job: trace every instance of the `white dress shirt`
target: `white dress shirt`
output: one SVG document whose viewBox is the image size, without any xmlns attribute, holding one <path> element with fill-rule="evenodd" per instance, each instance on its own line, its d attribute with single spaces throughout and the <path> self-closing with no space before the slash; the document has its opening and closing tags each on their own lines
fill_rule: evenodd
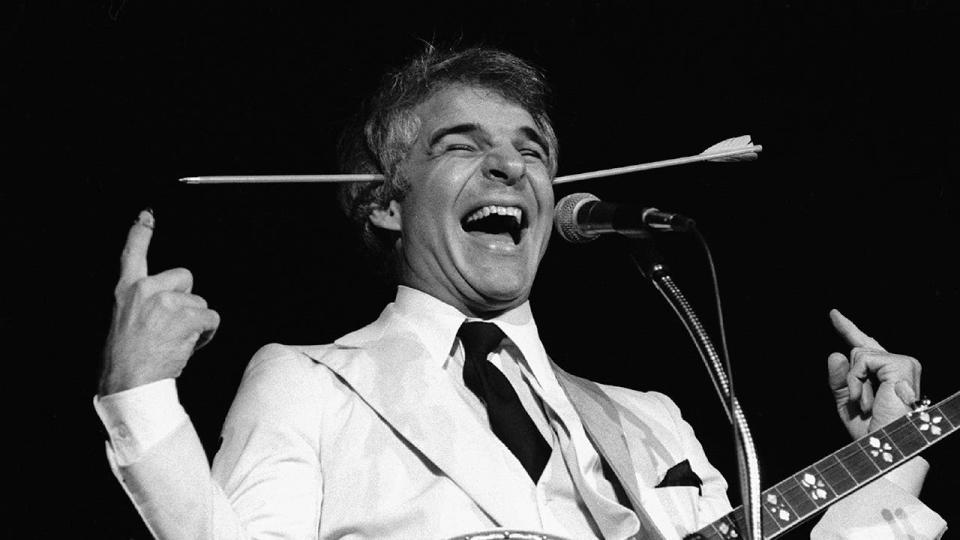
<svg viewBox="0 0 960 540">
<path fill-rule="evenodd" d="M 529 302 L 485 322 L 496 324 L 507 337 L 487 358 L 503 372 L 514 388 L 528 413 L 554 451 L 535 488 L 542 527 L 545 532 L 573 538 L 601 537 L 602 527 L 595 520 L 633 520 L 627 526 L 631 535 L 637 532 L 639 524 L 633 512 L 617 502 L 613 487 L 603 474 L 600 456 L 590 442 L 572 405 L 557 380 L 539 336 Z M 415 289 L 400 286 L 394 305 L 397 312 L 409 322 L 410 328 L 425 344 L 434 362 L 449 375 L 452 384 L 481 421 L 488 424 L 485 406 L 463 383 L 464 352 L 457 333 L 464 320 L 471 320 L 454 308 L 433 297 Z M 599 499 L 607 515 L 592 517 L 583 496 L 576 487 L 559 448 L 558 430 L 565 430 L 560 434 L 571 441 L 575 450 L 578 472 L 591 492 L 586 496 Z M 506 460 L 512 457 L 506 446 L 502 446 Z"/>
</svg>

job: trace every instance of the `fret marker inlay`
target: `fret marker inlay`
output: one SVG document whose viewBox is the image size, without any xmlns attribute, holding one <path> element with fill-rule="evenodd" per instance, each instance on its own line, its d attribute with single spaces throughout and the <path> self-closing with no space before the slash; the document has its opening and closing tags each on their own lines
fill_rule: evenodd
<svg viewBox="0 0 960 540">
<path fill-rule="evenodd" d="M 919 428 L 922 431 L 928 431 L 935 436 L 941 435 L 942 431 L 941 427 L 938 425 L 942 422 L 943 418 L 939 415 L 932 417 L 926 412 L 921 412 L 919 416 L 921 422 Z"/>
<path fill-rule="evenodd" d="M 893 455 L 889 452 L 892 450 L 892 446 L 886 442 L 881 443 L 879 439 L 875 437 L 870 437 L 869 444 L 872 448 L 870 451 L 871 455 L 876 458 L 881 456 L 884 461 L 891 464 L 893 460 Z"/>
<path fill-rule="evenodd" d="M 784 502 L 776 495 L 772 493 L 768 493 L 766 499 L 770 513 L 777 517 L 782 522 L 789 522 L 792 518 L 790 511 Z"/>
<path fill-rule="evenodd" d="M 803 487 L 807 489 L 808 493 L 813 500 L 820 500 L 828 498 L 829 494 L 824 488 L 825 486 L 823 480 L 816 478 L 812 473 L 804 473 L 804 474 L 800 483 Z"/>
<path fill-rule="evenodd" d="M 723 536 L 723 538 L 738 538 L 739 536 L 735 528 L 731 527 L 727 522 L 721 522 L 718 526 L 718 530 Z"/>
</svg>

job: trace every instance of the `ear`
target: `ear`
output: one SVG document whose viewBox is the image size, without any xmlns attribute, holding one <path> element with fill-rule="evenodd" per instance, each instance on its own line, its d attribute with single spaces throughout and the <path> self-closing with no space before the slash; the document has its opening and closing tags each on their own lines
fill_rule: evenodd
<svg viewBox="0 0 960 540">
<path fill-rule="evenodd" d="M 369 218 L 374 225 L 383 229 L 400 232 L 401 230 L 401 208 L 399 203 L 395 200 L 391 200 L 386 208 L 377 208 L 371 211 Z"/>
</svg>

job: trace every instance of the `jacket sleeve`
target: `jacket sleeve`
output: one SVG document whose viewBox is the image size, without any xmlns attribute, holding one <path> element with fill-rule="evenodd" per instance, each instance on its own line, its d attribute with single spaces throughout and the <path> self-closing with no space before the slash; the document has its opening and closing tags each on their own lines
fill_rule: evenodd
<svg viewBox="0 0 960 540">
<path fill-rule="evenodd" d="M 277 345 L 269 345 L 258 351 L 248 366 L 224 426 L 222 444 L 211 468 L 193 425 L 186 416 L 172 433 L 146 448 L 129 463 L 119 459 L 108 442 L 108 458 L 116 475 L 154 536 L 165 539 L 316 538 L 318 530 L 322 485 L 319 463 L 319 396 L 310 382 L 310 360 L 292 349 Z"/>
</svg>

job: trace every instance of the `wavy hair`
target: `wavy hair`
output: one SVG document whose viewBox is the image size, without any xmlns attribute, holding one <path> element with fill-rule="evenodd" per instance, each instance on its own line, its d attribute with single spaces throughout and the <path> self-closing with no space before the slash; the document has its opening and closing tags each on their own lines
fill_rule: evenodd
<svg viewBox="0 0 960 540">
<path fill-rule="evenodd" d="M 365 103 L 356 119 L 344 132 L 340 142 L 340 170 L 352 173 L 377 173 L 385 175 L 384 182 L 350 183 L 340 187 L 340 204 L 347 216 L 357 227 L 370 255 L 385 264 L 387 270 L 395 271 L 397 233 L 379 228 L 369 221 L 372 210 L 388 207 L 390 200 L 402 201 L 409 187 L 409 180 L 403 177 L 400 168 L 417 137 L 421 122 L 413 110 L 439 92 L 456 84 L 491 91 L 526 110 L 544 135 L 549 148 L 549 168 L 551 176 L 556 175 L 558 142 L 548 114 L 549 88 L 541 71 L 513 54 L 492 48 L 474 47 L 461 50 L 442 50 L 428 44 L 423 52 L 383 78 L 379 88 Z"/>
</svg>

